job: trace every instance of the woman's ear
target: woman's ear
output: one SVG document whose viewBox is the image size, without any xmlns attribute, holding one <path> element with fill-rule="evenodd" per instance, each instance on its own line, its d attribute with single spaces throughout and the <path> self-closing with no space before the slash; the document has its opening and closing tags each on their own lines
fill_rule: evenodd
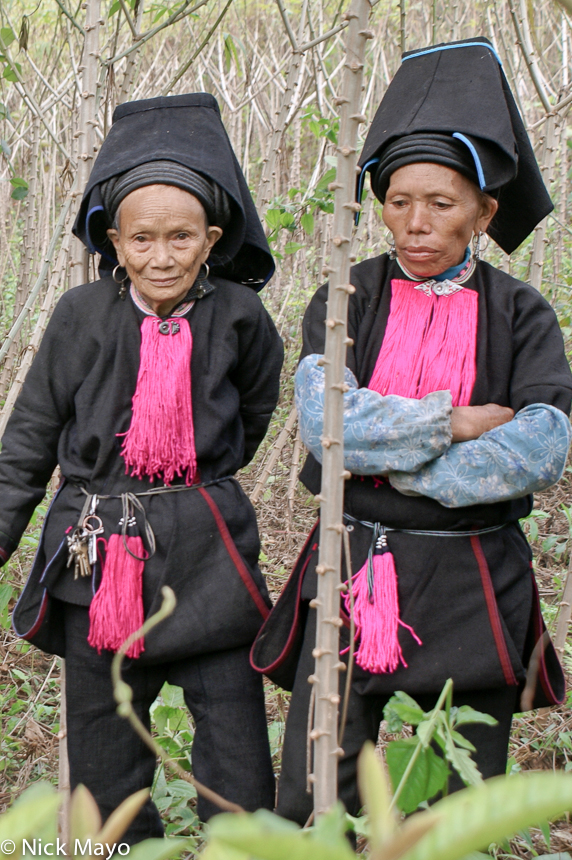
<svg viewBox="0 0 572 860">
<path fill-rule="evenodd" d="M 123 266 L 125 265 L 125 258 L 122 251 L 119 233 L 115 228 L 107 229 L 107 235 L 113 244 L 115 249 L 117 258 L 120 265 Z"/>
<path fill-rule="evenodd" d="M 207 259 L 213 247 L 216 243 L 221 237 L 223 233 L 222 229 L 217 226 L 208 226 L 206 233 L 206 237 L 204 250 L 208 252 L 203 262 Z"/>
<path fill-rule="evenodd" d="M 482 194 L 481 199 L 480 212 L 475 229 L 475 232 L 486 232 L 489 225 L 498 210 L 499 203 L 495 198 L 488 194 Z"/>
</svg>

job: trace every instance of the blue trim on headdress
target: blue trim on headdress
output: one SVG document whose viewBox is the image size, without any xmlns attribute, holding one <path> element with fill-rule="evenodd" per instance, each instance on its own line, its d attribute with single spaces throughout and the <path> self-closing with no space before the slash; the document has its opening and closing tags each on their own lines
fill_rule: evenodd
<svg viewBox="0 0 572 860">
<path fill-rule="evenodd" d="M 481 191 L 483 190 L 486 184 L 483 170 L 481 162 L 476 149 L 469 139 L 464 135 L 458 132 L 454 132 L 451 137 L 461 140 L 468 148 L 473 156 Z"/>
<path fill-rule="evenodd" d="M 97 205 L 88 211 L 86 217 L 86 235 L 88 250 L 89 254 L 99 254 L 108 262 L 116 264 L 117 262 L 116 258 L 112 257 L 102 249 L 95 245 L 91 237 L 90 231 L 89 229 L 90 219 L 93 214 L 99 211 L 103 212 L 105 208 L 101 205 Z"/>
<path fill-rule="evenodd" d="M 477 47 L 479 46 L 488 48 L 497 60 L 500 66 L 502 67 L 502 62 L 494 47 L 488 43 L 482 42 L 468 42 L 466 43 L 445 45 L 431 48 L 411 54 L 402 58 L 402 63 L 406 60 L 433 53 L 446 50 L 468 47 Z"/>
<path fill-rule="evenodd" d="M 365 173 L 368 168 L 374 164 L 379 163 L 380 159 L 379 157 L 374 157 L 366 162 L 362 168 L 358 180 L 356 196 L 356 202 L 361 204 L 361 200 L 365 179 Z M 359 223 L 360 215 L 359 210 L 354 217 L 354 221 L 356 228 Z"/>
</svg>

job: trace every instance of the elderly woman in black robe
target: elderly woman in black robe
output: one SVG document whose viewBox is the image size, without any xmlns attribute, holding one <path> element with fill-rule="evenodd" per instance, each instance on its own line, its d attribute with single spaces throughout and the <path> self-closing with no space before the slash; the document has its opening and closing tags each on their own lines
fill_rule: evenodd
<svg viewBox="0 0 572 860">
<path fill-rule="evenodd" d="M 261 679 L 249 665 L 248 650 L 270 607 L 269 597 L 258 565 L 259 541 L 254 510 L 233 475 L 251 460 L 264 435 L 278 398 L 283 345 L 257 294 L 274 269 L 261 225 L 212 96 L 197 93 L 120 105 L 93 170 L 74 229 L 90 250 L 101 253 L 103 279 L 68 291 L 59 301 L 3 437 L 0 459 L 0 559 L 5 563 L 15 548 L 58 463 L 64 480 L 49 509 L 33 569 L 14 614 L 15 631 L 38 647 L 66 658 L 67 738 L 72 788 L 83 782 L 94 796 L 105 819 L 130 793 L 152 785 L 156 759 L 116 710 L 110 678 L 110 661 L 123 640 L 162 604 L 161 586 L 171 586 L 178 601 L 171 617 L 128 651 L 125 673 L 137 715 L 149 726 L 149 709 L 165 681 L 181 686 L 195 723 L 192 768 L 197 780 L 246 809 L 273 808 L 274 788 Z M 149 800 L 123 838 L 131 843 L 164 833 L 157 809 Z M 197 813 L 205 820 L 219 809 L 199 796 Z"/>
<path fill-rule="evenodd" d="M 569 443 L 572 379 L 555 313 L 537 290 L 479 260 L 485 231 L 510 254 L 552 208 L 527 136 L 492 45 L 483 38 L 407 53 L 376 114 L 361 156 L 362 177 L 367 170 L 390 234 L 390 252 L 352 267 L 349 309 L 344 429 L 345 466 L 352 474 L 345 487 L 345 520 L 350 539 L 357 637 L 353 679 L 339 769 L 339 795 L 352 815 L 360 809 L 355 776 L 357 755 L 366 739 L 376 740 L 385 704 L 395 691 L 405 691 L 429 711 L 449 677 L 454 681 L 454 706 L 468 705 L 497 719 L 496 725 L 477 724 L 460 729 L 476 749 L 474 757 L 484 778 L 505 772 L 512 713 L 522 707 L 563 701 L 563 678 L 552 645 L 531 655 L 543 632 L 529 546 L 518 523 L 532 508 L 532 494 L 561 478 Z M 286 729 L 277 811 L 303 825 L 312 811 L 306 741 L 316 629 L 315 607 L 319 529 L 316 524 L 277 605 L 257 637 L 252 663 L 293 693 Z M 321 287 L 310 302 L 304 321 L 304 345 L 295 383 L 302 438 L 310 452 L 300 479 L 313 494 L 320 492 L 324 385 L 323 366 L 327 288 Z M 350 599 L 343 599 L 342 647 L 348 649 Z M 450 789 L 463 784 L 454 776 Z"/>
</svg>

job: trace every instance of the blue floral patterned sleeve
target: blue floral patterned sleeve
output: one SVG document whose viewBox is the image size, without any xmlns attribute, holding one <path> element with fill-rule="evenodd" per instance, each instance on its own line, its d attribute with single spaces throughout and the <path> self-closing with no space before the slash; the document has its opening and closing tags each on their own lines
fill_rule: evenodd
<svg viewBox="0 0 572 860">
<path fill-rule="evenodd" d="M 569 420 L 563 412 L 553 406 L 542 404 L 533 404 L 524 408 L 509 422 L 485 433 L 476 440 L 453 444 L 440 458 L 424 466 L 414 474 L 407 474 L 407 469 L 389 474 L 390 483 L 405 495 L 423 495 L 437 500 L 444 506 L 450 508 L 509 500 L 545 489 L 558 481 L 563 472 L 572 433 Z"/>
<path fill-rule="evenodd" d="M 344 461 L 346 469 L 357 475 L 382 475 L 390 472 L 414 472 L 444 453 L 451 445 L 451 395 L 449 391 L 434 392 L 419 400 L 394 395 L 382 396 L 377 392 L 359 387 L 354 374 L 346 367 L 344 380 L 350 389 L 344 394 Z M 295 376 L 295 394 L 302 440 L 318 461 L 322 462 L 322 448 L 320 440 L 323 430 L 324 384 L 324 370 L 316 364 L 320 355 L 310 354 L 301 361 Z"/>
</svg>

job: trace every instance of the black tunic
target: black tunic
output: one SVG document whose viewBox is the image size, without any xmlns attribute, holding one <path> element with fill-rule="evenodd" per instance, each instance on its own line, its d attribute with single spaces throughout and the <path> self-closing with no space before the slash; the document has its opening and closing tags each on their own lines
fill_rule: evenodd
<svg viewBox="0 0 572 860">
<path fill-rule="evenodd" d="M 140 327 L 144 315 L 129 298 L 120 300 L 116 282 L 109 278 L 70 290 L 58 303 L 4 434 L 0 459 L 0 553 L 5 561 L 15 549 L 57 463 L 65 480 L 49 510 L 32 572 L 14 614 L 15 631 L 47 651 L 66 655 L 59 615 L 59 600 L 88 606 L 99 577 L 74 580 L 67 563 L 66 531 L 77 523 L 87 492 L 113 496 L 147 490 L 152 483 L 127 476 L 119 447 L 131 420 L 131 404 L 139 367 Z M 141 498 L 157 542 L 157 552 L 144 566 L 144 604 L 147 615 L 161 604 L 160 586 L 169 584 L 179 600 L 173 616 L 147 637 L 143 661 L 155 661 L 245 645 L 252 640 L 268 610 L 269 598 L 258 564 L 259 541 L 254 510 L 236 480 L 231 478 L 206 489 L 193 489 Z M 269 316 L 253 289 L 213 277 L 214 291 L 197 301 L 187 314 L 193 337 L 191 368 L 196 456 L 202 483 L 230 476 L 250 461 L 264 436 L 278 397 L 283 345 Z M 105 537 L 120 530 L 121 501 L 102 498 L 97 511 L 105 527 Z M 137 522 L 143 533 L 141 514 Z"/>
<path fill-rule="evenodd" d="M 393 532 L 388 537 L 398 573 L 401 619 L 419 635 L 424 645 L 418 646 L 407 631 L 400 628 L 399 637 L 408 668 L 400 667 L 393 674 L 373 675 L 355 666 L 354 675 L 360 693 L 389 693 L 400 688 L 413 694 L 439 692 L 447 678 L 453 677 L 457 689 L 472 690 L 524 683 L 528 655 L 541 627 L 531 574 L 531 553 L 517 520 L 530 512 L 533 498 L 450 509 L 429 498 L 404 496 L 385 482 L 380 484 L 369 477 L 353 477 L 345 486 L 345 509 L 352 517 L 398 529 L 462 531 L 508 523 L 504 529 L 483 536 L 441 538 Z M 463 285 L 479 294 L 476 380 L 470 405 L 481 405 L 492 402 L 518 411 L 531 403 L 547 403 L 569 413 L 572 396 L 572 377 L 565 355 L 562 337 L 554 311 L 537 290 L 480 261 L 472 277 Z M 348 331 L 355 344 L 348 349 L 347 363 L 362 387 L 368 386 L 382 342 L 389 313 L 392 279 L 405 277 L 397 264 L 384 255 L 353 266 L 351 280 L 357 291 L 350 297 Z M 316 593 L 317 532 L 303 551 L 284 596 L 259 635 L 253 650 L 253 662 L 287 687 L 292 683 L 295 656 L 306 603 Z M 316 292 L 305 315 L 303 355 L 324 352 L 327 286 Z M 351 534 L 352 566 L 355 573 L 365 561 L 372 531 L 356 524 Z M 321 466 L 309 455 L 300 478 L 313 495 L 320 491 Z M 551 698 L 549 678 L 542 678 L 547 698 Z M 560 686 L 561 676 L 556 672 L 552 683 Z"/>
</svg>

